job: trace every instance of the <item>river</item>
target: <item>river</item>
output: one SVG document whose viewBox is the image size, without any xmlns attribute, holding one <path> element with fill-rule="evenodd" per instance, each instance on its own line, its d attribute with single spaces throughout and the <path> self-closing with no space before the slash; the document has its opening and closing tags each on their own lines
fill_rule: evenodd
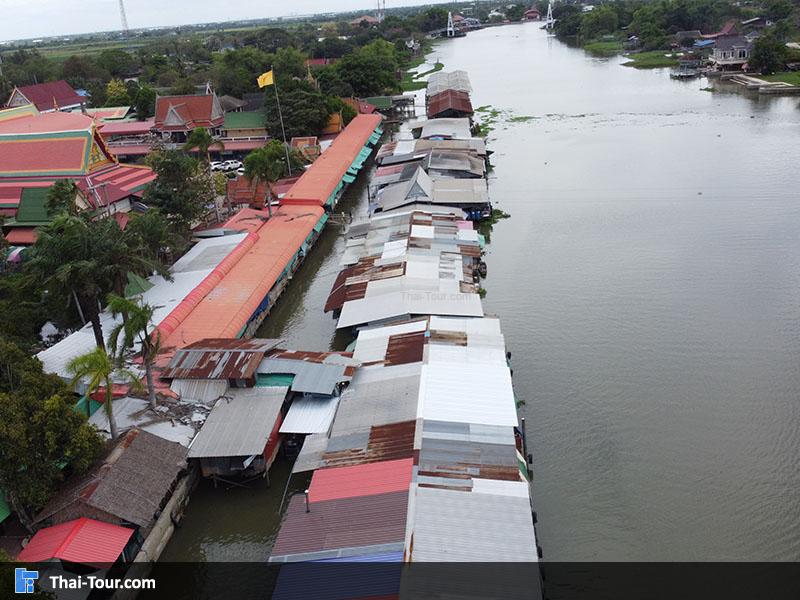
<svg viewBox="0 0 800 600">
<path fill-rule="evenodd" d="M 665 69 L 642 71 L 621 66 L 622 58 L 598 59 L 547 36 L 535 23 L 486 29 L 438 44 L 433 54 L 450 69 L 467 69 L 474 85 L 473 104 L 501 111 L 489 140 L 494 168 L 489 187 L 494 204 L 512 215 L 494 226 L 488 251 L 485 310 L 500 317 L 513 358 L 515 388 L 524 405 L 535 462 L 534 496 L 540 541 L 546 560 L 800 560 L 800 192 L 797 175 L 800 152 L 800 101 L 796 98 L 759 98 L 732 91 L 709 92 L 707 80 L 673 81 Z M 273 473 L 271 488 L 223 490 L 201 485 L 163 558 L 167 560 L 265 560 L 280 524 L 277 513 L 288 469 L 284 464 Z M 321 308 L 336 274 L 343 241 L 338 226 L 330 226 L 258 334 L 285 338 L 287 346 L 305 349 L 342 348 L 346 340 L 335 336 L 334 322 Z M 365 204 L 363 177 L 340 205 L 343 210 L 362 211 Z"/>
</svg>

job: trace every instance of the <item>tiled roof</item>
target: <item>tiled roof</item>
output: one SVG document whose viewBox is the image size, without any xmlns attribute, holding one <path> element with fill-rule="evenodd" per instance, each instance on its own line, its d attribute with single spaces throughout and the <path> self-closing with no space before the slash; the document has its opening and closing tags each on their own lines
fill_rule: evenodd
<svg viewBox="0 0 800 600">
<path fill-rule="evenodd" d="M 155 127 L 160 130 L 189 130 L 200 127 L 208 128 L 221 126 L 225 118 L 218 100 L 214 94 L 206 94 L 202 95 L 159 96 L 156 102 Z"/>
<path fill-rule="evenodd" d="M 50 110 L 77 105 L 83 103 L 84 99 L 64 80 L 19 87 L 17 89 L 29 102 L 33 104 L 40 110 Z"/>
</svg>

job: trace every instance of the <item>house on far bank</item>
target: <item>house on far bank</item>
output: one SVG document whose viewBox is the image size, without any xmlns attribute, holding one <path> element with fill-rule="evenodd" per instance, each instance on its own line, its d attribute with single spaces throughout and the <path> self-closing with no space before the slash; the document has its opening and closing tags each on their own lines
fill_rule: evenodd
<svg viewBox="0 0 800 600">
<path fill-rule="evenodd" d="M 348 22 L 352 27 L 370 27 L 378 25 L 381 21 L 379 19 L 371 15 L 363 15 Z"/>
<path fill-rule="evenodd" d="M 752 41 L 742 36 L 724 36 L 716 39 L 716 43 L 710 57 L 712 63 L 720 70 L 740 70 L 749 60 L 752 49 Z"/>
<path fill-rule="evenodd" d="M 757 29 L 763 29 L 773 24 L 770 20 L 763 16 L 760 16 L 749 19 L 740 21 L 743 28 Z"/>
<path fill-rule="evenodd" d="M 193 130 L 201 127 L 207 129 L 212 136 L 219 137 L 225 120 L 225 114 L 219 99 L 214 92 L 210 94 L 171 96 L 160 96 L 156 99 L 154 132 L 159 133 L 165 142 L 184 143 L 189 135 Z"/>
<path fill-rule="evenodd" d="M 30 104 L 34 105 L 40 113 L 78 109 L 86 102 L 86 98 L 81 96 L 64 80 L 19 87 L 15 87 L 4 107 L 14 108 Z"/>
<path fill-rule="evenodd" d="M 532 7 L 524 12 L 523 16 L 523 20 L 537 20 L 535 21 L 541 20 L 541 14 L 538 9 Z"/>
</svg>

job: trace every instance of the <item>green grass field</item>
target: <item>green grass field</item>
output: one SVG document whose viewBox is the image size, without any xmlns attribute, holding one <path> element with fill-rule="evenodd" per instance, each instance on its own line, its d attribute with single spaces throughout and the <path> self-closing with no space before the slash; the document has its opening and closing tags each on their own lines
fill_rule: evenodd
<svg viewBox="0 0 800 600">
<path fill-rule="evenodd" d="M 783 82 L 798 86 L 800 86 L 800 72 L 796 71 L 792 72 L 782 72 L 769 75 L 755 75 L 756 77 L 773 82 Z"/>
<path fill-rule="evenodd" d="M 642 52 L 625 55 L 628 62 L 623 63 L 624 66 L 628 66 L 639 69 L 658 68 L 678 66 L 678 58 L 667 51 L 661 50 L 654 51 Z"/>
<path fill-rule="evenodd" d="M 622 44 L 615 40 L 613 41 L 596 41 L 587 43 L 583 46 L 585 50 L 594 55 L 606 57 L 615 55 L 621 52 L 623 48 Z"/>
</svg>

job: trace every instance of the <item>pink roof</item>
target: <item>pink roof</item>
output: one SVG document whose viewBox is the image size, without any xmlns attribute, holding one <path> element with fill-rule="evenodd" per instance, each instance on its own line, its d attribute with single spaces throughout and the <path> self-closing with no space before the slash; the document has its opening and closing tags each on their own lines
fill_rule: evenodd
<svg viewBox="0 0 800 600">
<path fill-rule="evenodd" d="M 49 138 L 39 139 L 9 140 L 0 139 L 0 173 L 11 174 L 27 175 L 50 173 L 63 171 L 72 172 L 79 172 L 83 170 L 86 150 L 89 140 L 84 136 L 72 138 L 63 138 L 55 140 Z"/>
<path fill-rule="evenodd" d="M 240 334 L 283 271 L 291 261 L 324 213 L 322 207 L 300 206 L 285 206 L 273 212 L 273 217 L 254 233 L 250 233 L 158 326 L 163 348 L 180 348 L 205 338 L 235 338 Z"/>
<path fill-rule="evenodd" d="M 151 144 L 130 144 L 132 145 L 116 146 L 109 146 L 108 150 L 116 156 L 122 156 L 145 155 L 149 153 L 152 149 Z"/>
<path fill-rule="evenodd" d="M 55 108 L 66 107 L 83 103 L 84 99 L 64 80 L 58 81 L 26 86 L 18 87 L 19 92 L 30 102 L 35 105 L 40 110 L 51 110 Z"/>
<path fill-rule="evenodd" d="M 336 138 L 329 148 L 312 164 L 288 193 L 281 200 L 281 204 L 314 204 L 323 206 L 334 191 L 372 134 L 382 121 L 381 115 L 357 115 Z"/>
<path fill-rule="evenodd" d="M 159 96 L 156 101 L 155 123 L 158 128 L 168 130 L 175 129 L 182 130 L 186 128 L 191 129 L 202 127 L 209 128 L 222 125 L 224 121 L 224 113 L 214 117 L 214 95 L 209 94 L 201 95 Z M 169 112 L 172 107 L 184 122 L 182 126 L 165 125 L 164 122 Z"/>
<path fill-rule="evenodd" d="M 142 121 L 106 122 L 99 125 L 101 134 L 106 137 L 114 135 L 128 135 L 147 134 L 154 125 L 154 119 L 150 118 Z"/>
<path fill-rule="evenodd" d="M 313 502 L 374 495 L 395 492 L 408 491 L 412 478 L 413 458 L 404 459 L 317 470 L 314 474 L 309 489 L 309 500 Z"/>
<path fill-rule="evenodd" d="M 267 210 L 258 210 L 250 208 L 244 208 L 238 212 L 222 225 L 223 228 L 232 229 L 253 233 L 260 229 L 268 219 L 269 214 Z"/>
<path fill-rule="evenodd" d="M 267 140 L 227 140 L 223 141 L 226 151 L 242 151 L 258 149 L 266 145 Z"/>
<path fill-rule="evenodd" d="M 0 121 L 0 135 L 7 134 L 21 135 L 33 133 L 53 133 L 69 131 L 88 131 L 93 123 L 93 119 L 80 113 L 58 112 L 52 112 Z"/>
<path fill-rule="evenodd" d="M 134 532 L 132 529 L 95 520 L 84 517 L 38 531 L 16 559 L 21 562 L 33 563 L 47 561 L 55 558 L 71 562 L 90 565 L 100 565 L 114 563 L 119 557 Z"/>
</svg>

